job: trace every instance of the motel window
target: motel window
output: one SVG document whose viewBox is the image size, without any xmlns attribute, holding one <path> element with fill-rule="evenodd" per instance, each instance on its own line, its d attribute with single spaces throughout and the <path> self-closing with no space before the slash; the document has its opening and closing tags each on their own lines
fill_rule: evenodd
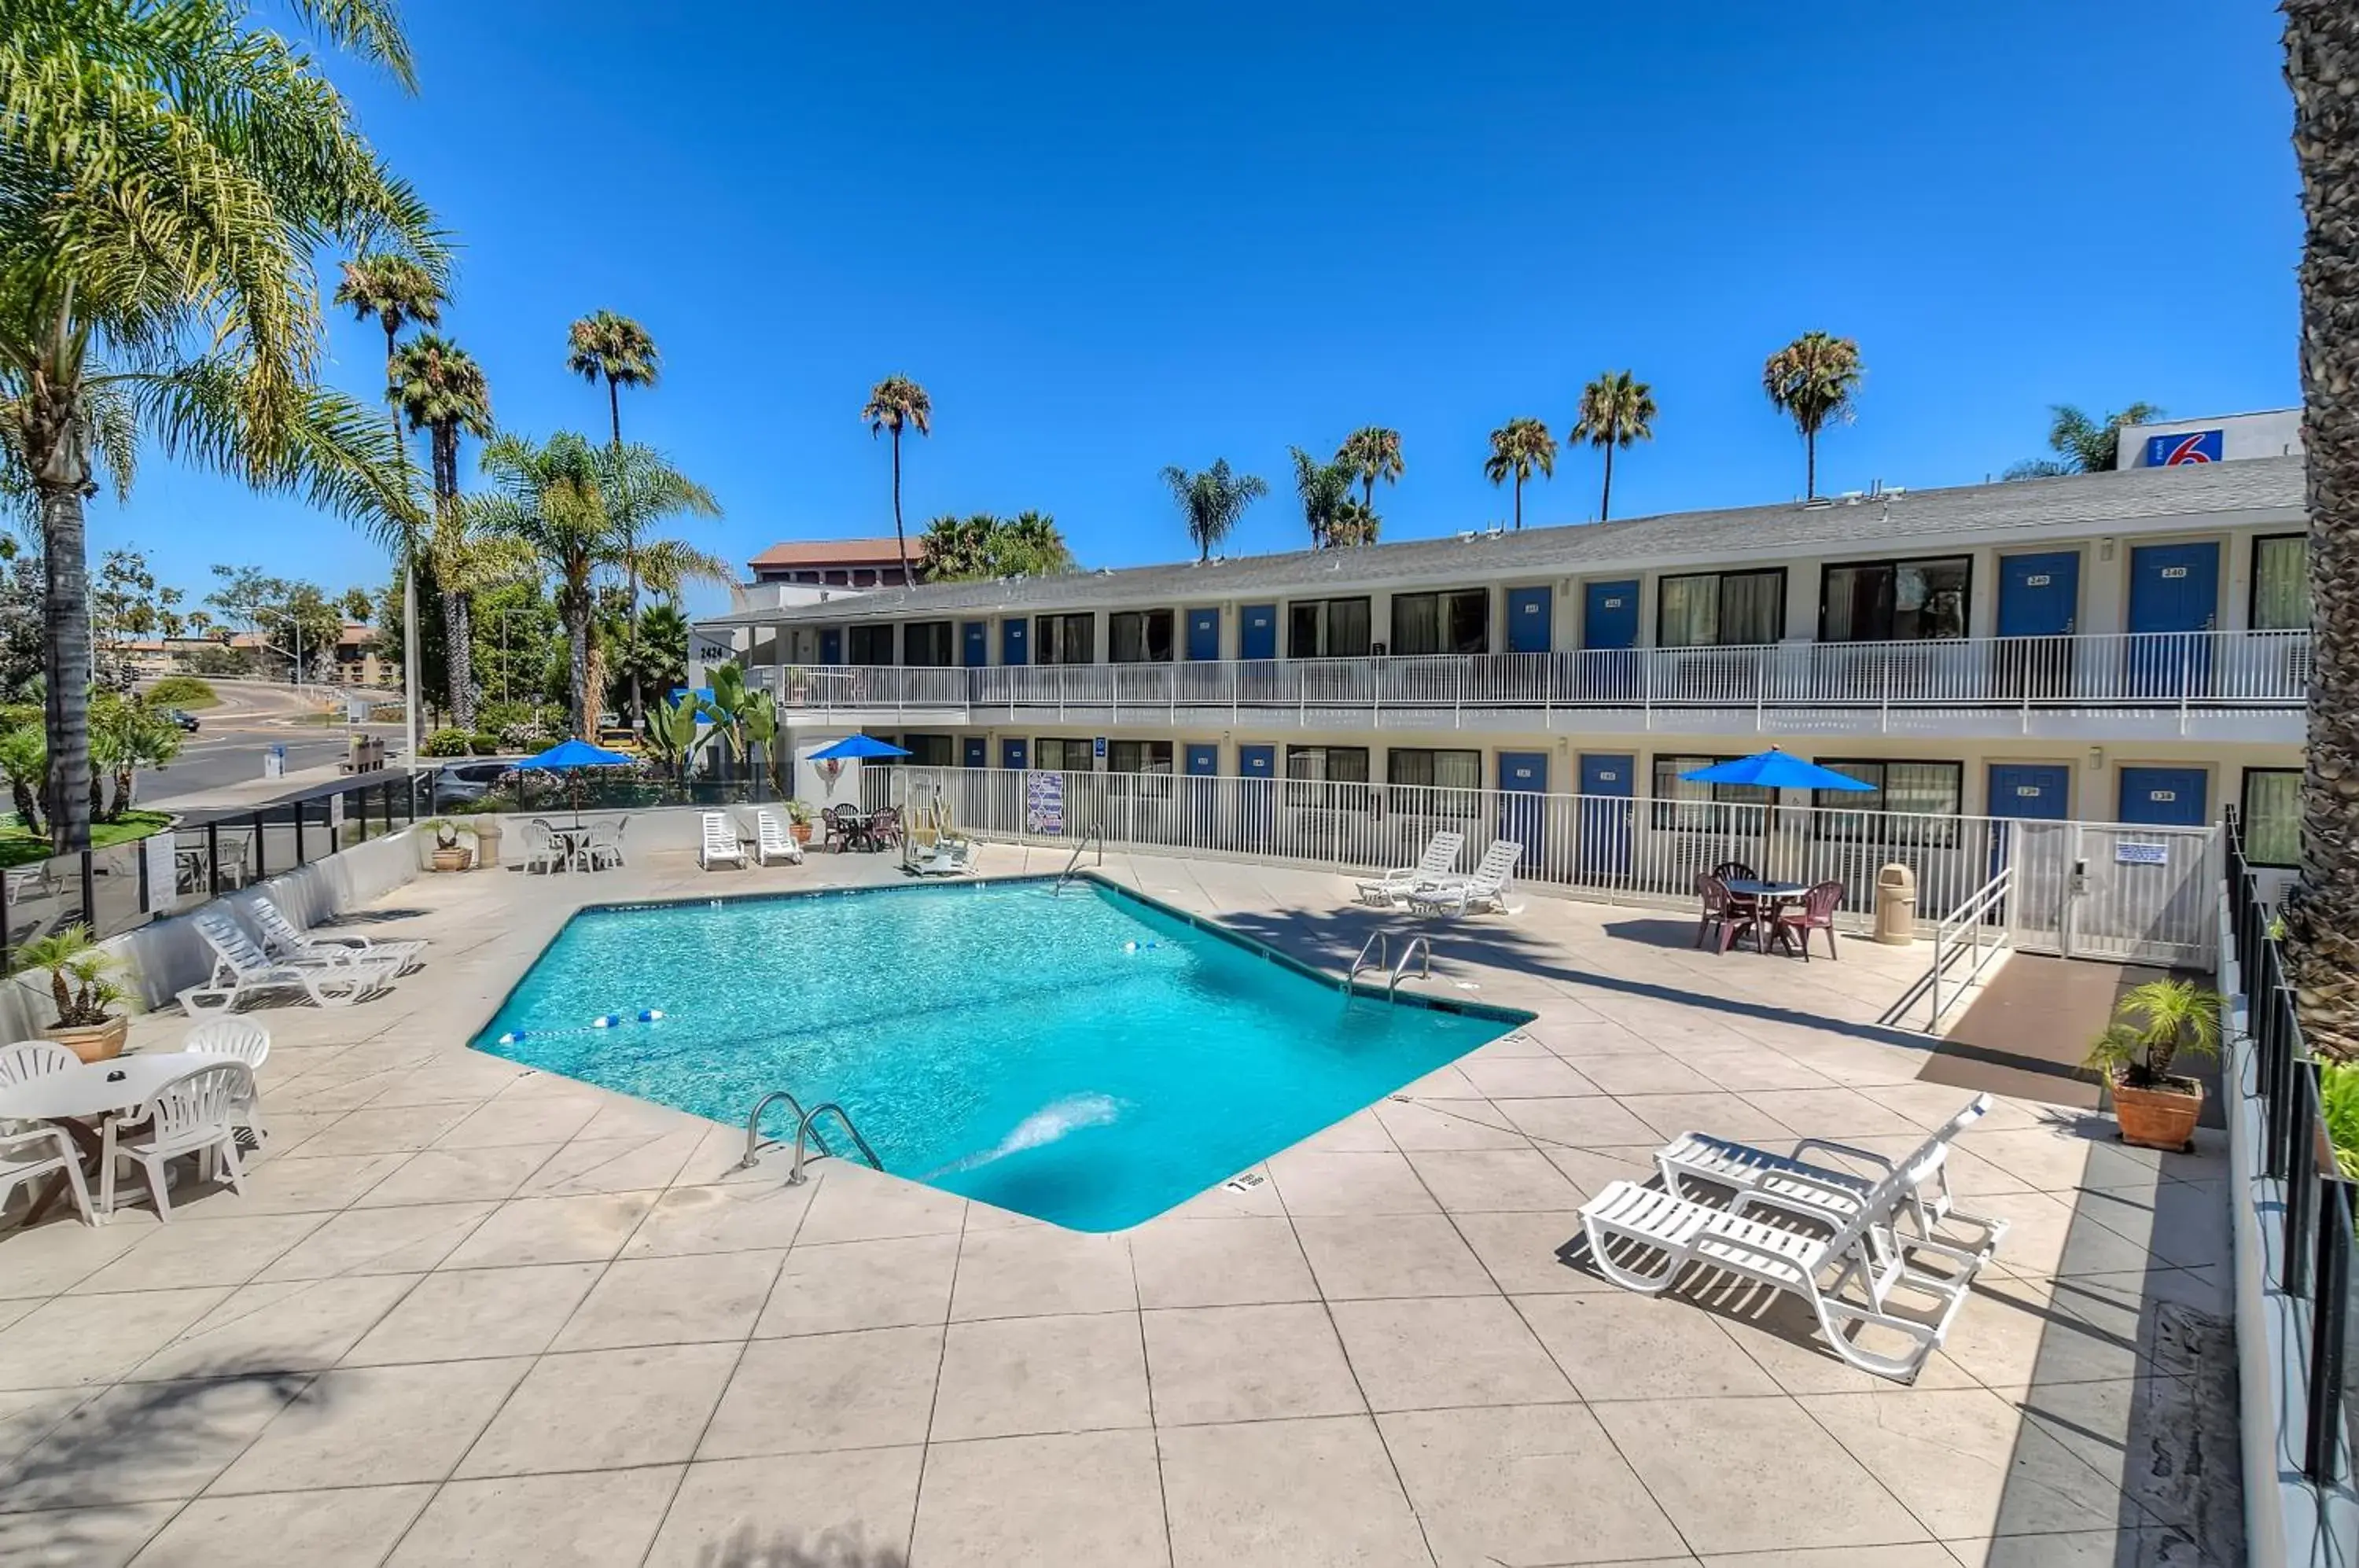
<svg viewBox="0 0 2359 1568">
<path fill-rule="evenodd" d="M 1113 663 L 1169 662 L 1174 658 L 1174 613 L 1168 609 L 1116 612 L 1109 616 L 1109 659 Z"/>
<path fill-rule="evenodd" d="M 1087 738 L 1038 737 L 1034 742 L 1032 767 L 1038 770 L 1088 772 L 1094 768 L 1093 742 Z"/>
<path fill-rule="evenodd" d="M 1365 657 L 1372 649 L 1370 600 L 1364 597 L 1291 602 L 1288 607 L 1288 657 L 1297 659 Z"/>
<path fill-rule="evenodd" d="M 1113 740 L 1108 746 L 1109 788 L 1114 794 L 1169 799 L 1175 747 L 1168 741 Z"/>
<path fill-rule="evenodd" d="M 1288 805 L 1364 809 L 1371 767 L 1369 748 L 1309 746 L 1288 746 L 1286 757 Z"/>
<path fill-rule="evenodd" d="M 1675 648 L 1745 646 L 1774 643 L 1783 639 L 1785 621 L 1786 573 L 1781 568 L 1745 572 L 1692 574 L 1663 577 L 1658 585 L 1658 644 Z"/>
<path fill-rule="evenodd" d="M 1397 814 L 1470 817 L 1477 814 L 1482 779 L 1482 754 L 1476 750 L 1393 747 L 1387 750 L 1387 801 Z"/>
<path fill-rule="evenodd" d="M 826 572 L 824 575 L 825 583 L 831 585 L 848 585 L 849 580 L 848 573 L 841 569 L 832 569 Z"/>
<path fill-rule="evenodd" d="M 1972 561 L 1966 556 L 1843 564 L 1824 569 L 1820 639 L 1831 642 L 1914 640 L 1964 637 Z"/>
<path fill-rule="evenodd" d="M 1657 756 L 1653 760 L 1653 826 L 1663 831 L 1758 833 L 1761 821 L 1759 814 L 1739 809 L 1774 804 L 1775 791 L 1757 786 L 1690 781 L 1682 776 L 1732 759 L 1729 756 Z"/>
<path fill-rule="evenodd" d="M 1036 615 L 1032 656 L 1036 664 L 1087 664 L 1094 662 L 1094 614 L 1089 613 Z"/>
<path fill-rule="evenodd" d="M 894 627 L 890 625 L 869 625 L 849 626 L 846 636 L 847 663 L 858 666 L 885 666 L 894 664 Z"/>
<path fill-rule="evenodd" d="M 947 620 L 910 623 L 905 628 L 903 662 L 908 666 L 948 667 L 954 662 L 952 624 Z"/>
<path fill-rule="evenodd" d="M 905 761 L 909 766 L 945 768 L 956 765 L 956 746 L 952 736 L 939 735 L 905 735 L 899 744 L 911 754 Z"/>
<path fill-rule="evenodd" d="M 2251 626 L 2256 630 L 2304 630 L 2311 626 L 2306 535 L 2267 536 L 2255 539 L 2252 579 Z"/>
<path fill-rule="evenodd" d="M 2301 831 L 2300 771 L 2297 769 L 2249 769 L 2245 770 L 2240 817 L 2246 857 L 2255 866 L 2291 867 L 2299 866 Z"/>
<path fill-rule="evenodd" d="M 1399 655 L 1481 654 L 1487 651 L 1491 594 L 1486 589 L 1394 595 L 1391 603 L 1392 639 L 1389 651 Z"/>
<path fill-rule="evenodd" d="M 1893 845 L 1948 844 L 1954 842 L 1957 820 L 1962 811 L 1963 766 L 1956 762 L 1820 759 L 1821 766 L 1870 786 L 1868 791 L 1815 790 L 1812 833 L 1814 837 Z"/>
</svg>

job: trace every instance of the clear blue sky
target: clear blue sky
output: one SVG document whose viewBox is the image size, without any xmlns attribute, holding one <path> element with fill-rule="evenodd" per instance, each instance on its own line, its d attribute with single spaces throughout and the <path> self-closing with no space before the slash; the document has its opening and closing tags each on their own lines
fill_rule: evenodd
<svg viewBox="0 0 2359 1568">
<path fill-rule="evenodd" d="M 1324 452 L 1363 422 L 1403 431 L 1408 476 L 1377 498 L 1387 539 L 1430 535 L 1505 518 L 1509 500 L 1480 476 L 1489 430 L 1527 413 L 1562 433 L 1589 376 L 1625 365 L 1654 385 L 1659 436 L 1617 464 L 1616 516 L 1799 495 L 1801 444 L 1758 391 L 1764 354 L 1814 327 L 1858 338 L 1869 370 L 1856 423 L 1821 441 L 1822 488 L 1974 482 L 2040 450 L 2049 402 L 2108 408 L 2142 397 L 2188 415 L 2294 403 L 2299 217 L 2274 15 L 2267 5 L 2172 0 L 2138 8 L 1997 0 L 1972 8 L 1705 0 L 1652 6 L 920 5 L 667 7 L 595 0 L 411 0 L 422 92 L 410 100 L 340 61 L 370 132 L 464 245 L 449 332 L 484 363 L 504 426 L 603 430 L 603 397 L 561 368 L 567 322 L 599 306 L 640 318 L 664 350 L 664 385 L 625 400 L 625 434 L 658 444 L 720 495 L 728 514 L 700 537 L 734 561 L 782 538 L 890 532 L 886 452 L 855 417 L 872 382 L 901 371 L 931 390 L 937 433 L 908 452 L 910 527 L 943 511 L 1048 509 L 1087 565 L 1175 559 L 1188 548 L 1158 472 L 1222 457 L 1273 484 L 1232 549 L 1297 548 L 1305 537 L 1287 477 L 1289 442 Z M 346 528 L 152 462 L 129 507 L 96 509 L 93 548 L 136 540 L 168 580 L 197 583 L 213 561 L 258 561 L 335 588 L 385 578 L 384 558 Z M 1526 495 L 1528 521 L 1569 524 L 1595 516 L 1598 460 L 1583 450 Z M 337 321 L 332 378 L 373 397 L 383 380 L 377 329 Z"/>
</svg>

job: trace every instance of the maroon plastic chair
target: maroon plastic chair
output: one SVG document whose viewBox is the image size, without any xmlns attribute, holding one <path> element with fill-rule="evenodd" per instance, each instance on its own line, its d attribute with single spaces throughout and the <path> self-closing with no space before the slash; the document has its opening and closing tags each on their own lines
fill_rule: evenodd
<svg viewBox="0 0 2359 1568">
<path fill-rule="evenodd" d="M 1812 887 L 1798 905 L 1788 905 L 1777 913 L 1776 932 L 1781 946 L 1790 939 L 1797 942 L 1806 963 L 1810 957 L 1810 933 L 1817 930 L 1827 932 L 1830 957 L 1839 959 L 1833 918 L 1844 897 L 1843 883 L 1831 880 Z"/>
<path fill-rule="evenodd" d="M 1756 916 L 1752 901 L 1734 898 L 1722 879 L 1712 875 L 1699 875 L 1696 887 L 1702 900 L 1702 910 L 1694 946 L 1701 948 L 1716 929 L 1719 935 L 1715 952 L 1725 953 L 1742 931 L 1756 923 Z"/>
</svg>

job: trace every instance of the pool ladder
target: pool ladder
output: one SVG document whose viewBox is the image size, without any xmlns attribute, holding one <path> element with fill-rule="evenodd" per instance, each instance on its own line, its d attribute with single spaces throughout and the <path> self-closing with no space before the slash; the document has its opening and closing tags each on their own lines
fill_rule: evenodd
<svg viewBox="0 0 2359 1568">
<path fill-rule="evenodd" d="M 1065 885 L 1078 877 L 1077 868 L 1082 858 L 1094 842 L 1098 849 L 1097 866 L 1103 866 L 1104 847 L 1103 829 L 1092 829 L 1079 843 L 1057 879 L 1052 889 L 1052 896 L 1060 894 Z"/>
<path fill-rule="evenodd" d="M 1343 988 L 1347 994 L 1351 991 L 1358 975 L 1364 968 L 1389 972 L 1386 991 L 1388 1000 L 1394 996 L 1413 958 L 1419 961 L 1419 977 L 1422 979 L 1430 977 L 1431 949 L 1429 937 L 1421 932 L 1411 937 L 1397 965 L 1390 963 L 1389 933 L 1379 930 L 1370 934 L 1351 966 L 1343 984 Z M 1369 963 L 1371 949 L 1375 952 L 1375 962 Z"/>
<path fill-rule="evenodd" d="M 772 1104 L 783 1101 L 796 1117 L 794 1158 L 787 1184 L 801 1184 L 806 1179 L 803 1171 L 807 1145 L 817 1148 L 822 1156 L 833 1156 L 815 1125 L 820 1117 L 832 1112 L 858 1150 L 873 1168 L 882 1171 L 883 1164 L 840 1105 L 831 1101 L 807 1111 L 791 1093 L 783 1090 L 770 1092 L 758 1100 L 747 1120 L 747 1151 L 733 1171 L 740 1171 L 755 1168 L 765 1147 L 783 1147 L 783 1138 L 765 1145 L 758 1133 L 761 1116 Z"/>
</svg>

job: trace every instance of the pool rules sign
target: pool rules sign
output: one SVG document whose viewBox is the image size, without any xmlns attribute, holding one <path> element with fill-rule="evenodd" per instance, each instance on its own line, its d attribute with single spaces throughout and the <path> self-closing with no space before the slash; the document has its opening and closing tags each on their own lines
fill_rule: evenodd
<svg viewBox="0 0 2359 1568">
<path fill-rule="evenodd" d="M 1062 835 L 1063 831 L 1063 782 L 1061 773 L 1032 770 L 1026 775 L 1026 811 L 1027 831 L 1033 833 Z"/>
</svg>

